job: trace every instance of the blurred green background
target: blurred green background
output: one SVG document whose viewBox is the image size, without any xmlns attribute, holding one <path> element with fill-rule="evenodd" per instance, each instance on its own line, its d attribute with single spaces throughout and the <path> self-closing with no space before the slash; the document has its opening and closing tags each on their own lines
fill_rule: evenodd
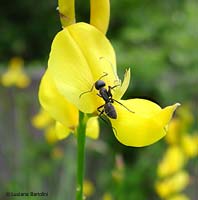
<svg viewBox="0 0 198 200">
<path fill-rule="evenodd" d="M 56 10 L 57 2 L 53 0 L 36 2 L 32 0 L 16 0 L 10 1 L 2 0 L 0 8 L 0 74 L 5 73 L 9 61 L 13 56 L 18 56 L 24 59 L 26 72 L 33 79 L 29 88 L 21 89 L 15 87 L 7 88 L 0 84 L 0 200 L 13 199 L 27 199 L 23 197 L 6 197 L 5 193 L 9 191 L 18 192 L 49 192 L 49 197 L 35 197 L 31 199 L 68 200 L 73 200 L 75 192 L 75 137 L 71 136 L 66 140 L 53 144 L 47 143 L 42 131 L 35 129 L 31 124 L 32 117 L 38 112 L 40 108 L 37 95 L 40 78 L 46 66 L 52 40 L 55 35 L 61 28 L 58 14 Z M 129 89 L 124 97 L 129 98 L 139 97 L 149 99 L 158 103 L 163 107 L 178 102 L 190 105 L 196 123 L 190 128 L 192 132 L 197 130 L 198 74 L 198 0 L 169 0 L 165 1 L 155 0 L 123 0 L 121 1 L 111 1 L 111 20 L 107 35 L 115 49 L 117 58 L 118 73 L 122 78 L 126 68 L 131 67 L 132 79 Z M 157 165 L 166 147 L 163 140 L 149 147 L 139 148 L 126 147 L 118 143 L 109 127 L 101 123 L 101 132 L 100 139 L 96 141 L 88 139 L 87 144 L 86 179 L 91 180 L 95 187 L 95 191 L 89 200 L 100 200 L 105 192 L 110 192 L 115 200 L 155 200 L 159 199 L 154 189 Z M 77 21 L 89 21 L 89 1 L 76 1 L 76 8 Z M 121 182 L 117 181 L 113 175 L 117 156 L 122 158 L 125 168 L 125 175 Z M 187 168 L 195 180 L 198 176 L 198 162 L 196 158 Z M 196 181 L 186 191 L 191 200 L 198 200 L 198 195 L 196 188 Z"/>
</svg>

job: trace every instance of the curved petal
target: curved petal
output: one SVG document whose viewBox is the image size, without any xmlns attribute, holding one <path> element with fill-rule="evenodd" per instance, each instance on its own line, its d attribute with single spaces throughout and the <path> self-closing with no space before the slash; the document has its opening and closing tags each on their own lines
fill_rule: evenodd
<svg viewBox="0 0 198 200">
<path fill-rule="evenodd" d="M 118 79 L 115 73 L 116 69 L 115 56 L 114 51 L 110 43 L 106 37 L 99 31 L 94 27 L 88 24 L 84 23 L 77 23 L 66 28 L 58 33 L 53 41 L 48 64 L 48 68 L 50 73 L 52 77 L 55 82 L 57 88 L 62 95 L 66 97 L 68 101 L 72 103 L 83 112 L 87 113 L 91 113 L 95 111 L 98 106 L 102 105 L 103 101 L 100 97 L 96 98 L 96 91 L 94 88 L 92 92 L 88 92 L 92 88 L 95 82 L 105 73 L 108 74 L 102 78 L 106 83 L 108 85 L 114 85 L 114 81 Z M 102 57 L 103 57 L 111 62 L 100 62 Z M 83 92 L 87 92 L 85 95 L 80 96 Z"/>
<path fill-rule="evenodd" d="M 120 100 L 120 102 L 133 112 L 131 112 L 121 105 L 115 102 L 114 104 L 117 114 L 117 119 L 110 119 L 116 138 L 123 144 L 129 146 L 133 146 L 137 147 L 146 146 L 151 144 L 157 141 L 163 137 L 166 133 L 165 127 L 168 123 L 171 118 L 174 111 L 178 105 L 178 104 L 161 109 L 158 105 L 150 101 L 142 99 L 131 99 L 129 100 Z"/>
<path fill-rule="evenodd" d="M 48 143 L 53 143 L 57 142 L 58 139 L 56 135 L 55 124 L 51 124 L 53 125 L 48 126 L 45 130 L 44 134 L 45 138 Z"/>
<path fill-rule="evenodd" d="M 54 83 L 47 69 L 41 81 L 39 91 L 39 100 L 43 108 L 57 121 L 58 121 L 68 128 L 76 127 L 78 123 L 78 112 L 77 108 L 66 100 L 65 97 L 60 94 L 56 88 Z"/>
<path fill-rule="evenodd" d="M 99 133 L 99 128 L 98 117 L 92 117 L 88 119 L 86 126 L 86 136 L 87 136 L 93 139 L 98 139 Z"/>
<path fill-rule="evenodd" d="M 109 0 L 91 0 L 90 3 L 90 12 L 91 10 L 90 17 L 90 24 L 94 26 L 104 33 L 105 35 L 106 33 L 108 28 L 110 16 L 110 4 Z"/>
<path fill-rule="evenodd" d="M 67 26 L 75 23 L 75 1 L 73 0 L 58 0 L 58 9 L 59 13 L 62 26 L 65 27 Z"/>
<path fill-rule="evenodd" d="M 124 79 L 120 87 L 117 87 L 113 90 L 115 91 L 113 97 L 118 100 L 122 98 L 122 97 L 126 91 L 129 85 L 130 81 L 130 68 L 127 70 L 126 71 L 124 77 Z"/>
<path fill-rule="evenodd" d="M 61 140 L 66 138 L 70 135 L 71 131 L 69 128 L 64 126 L 60 123 L 56 121 L 55 129 L 56 135 L 56 137 L 60 140 Z"/>
<path fill-rule="evenodd" d="M 49 113 L 42 109 L 40 109 L 39 113 L 34 116 L 33 117 L 31 121 L 32 125 L 36 128 L 38 129 L 42 129 L 50 125 L 54 121 L 50 115 L 49 114 Z"/>
</svg>

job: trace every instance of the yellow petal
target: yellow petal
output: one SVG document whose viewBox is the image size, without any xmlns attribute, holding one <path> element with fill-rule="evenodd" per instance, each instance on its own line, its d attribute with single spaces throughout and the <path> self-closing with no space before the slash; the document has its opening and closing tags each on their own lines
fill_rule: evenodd
<svg viewBox="0 0 198 200">
<path fill-rule="evenodd" d="M 22 73 L 18 74 L 18 78 L 16 80 L 16 86 L 20 88 L 25 88 L 29 86 L 30 82 L 31 82 L 29 77 L 23 72 L 24 73 L 20 72 Z"/>
<path fill-rule="evenodd" d="M 92 117 L 88 119 L 86 127 L 86 136 L 87 136 L 93 139 L 97 139 L 99 135 L 99 128 L 98 117 Z"/>
<path fill-rule="evenodd" d="M 116 138 L 123 144 L 129 146 L 134 146 L 139 147 L 149 145 L 159 140 L 166 134 L 165 127 L 168 123 L 171 118 L 174 111 L 178 105 L 178 104 L 161 109 L 158 105 L 150 101 L 142 99 L 131 99 L 129 100 L 120 100 L 120 103 L 124 104 L 125 106 L 133 112 L 129 112 L 127 109 L 115 102 L 114 104 L 117 114 L 117 119 L 110 119 Z"/>
<path fill-rule="evenodd" d="M 167 142 L 167 143 L 171 144 L 175 144 L 179 143 L 181 135 L 181 123 L 182 123 L 180 119 L 177 119 L 175 118 L 170 122 L 169 127 L 167 134 L 165 138 Z"/>
<path fill-rule="evenodd" d="M 187 196 L 183 194 L 177 194 L 173 196 L 172 196 L 166 200 L 189 200 L 191 199 Z"/>
<path fill-rule="evenodd" d="M 57 138 L 60 140 L 67 138 L 71 132 L 71 130 L 67 127 L 63 126 L 61 123 L 57 122 L 56 123 L 55 129 Z"/>
<path fill-rule="evenodd" d="M 130 68 L 127 70 L 126 71 L 124 77 L 124 79 L 122 83 L 121 87 L 116 87 L 114 90 L 113 98 L 117 100 L 121 99 L 122 95 L 123 96 L 127 89 L 129 85 L 130 81 Z"/>
<path fill-rule="evenodd" d="M 39 99 L 42 106 L 47 112 L 49 112 L 52 117 L 53 118 L 61 123 L 65 126 L 69 128 L 76 127 L 78 123 L 78 112 L 77 108 L 70 103 L 60 94 L 56 88 L 54 83 L 48 71 L 46 71 L 41 81 L 39 91 Z"/>
<path fill-rule="evenodd" d="M 109 74 L 102 79 L 108 84 L 112 86 L 117 79 L 118 79 L 115 72 L 116 68 L 115 54 L 113 49 L 110 43 L 106 37 L 99 31 L 94 27 L 88 24 L 84 23 L 77 23 L 66 28 L 58 33 L 53 41 L 48 64 L 48 68 L 50 73 L 52 77 L 55 82 L 57 88 L 62 95 L 66 97 L 68 101 L 72 103 L 83 112 L 87 113 L 91 113 L 97 109 L 97 107 L 103 104 L 103 100 L 99 97 L 96 98 L 96 91 L 95 89 L 91 92 L 85 94 L 80 97 L 81 94 L 91 89 L 93 86 L 93 84 L 105 73 Z M 108 60 L 107 62 L 101 61 L 101 57 L 103 61 L 104 60 Z"/>
<path fill-rule="evenodd" d="M 184 134 L 182 137 L 181 142 L 181 146 L 186 156 L 190 158 L 196 157 L 198 152 L 198 144 L 196 143 L 195 136 L 187 134 Z"/>
<path fill-rule="evenodd" d="M 60 16 L 61 23 L 63 27 L 65 27 L 74 23 L 75 23 L 75 1 L 73 0 L 58 0 L 58 9 Z"/>
<path fill-rule="evenodd" d="M 163 198 L 167 197 L 172 194 L 182 191 L 189 183 L 189 177 L 188 173 L 184 171 L 180 171 L 173 176 L 162 181 L 158 182 L 157 182 L 156 186 L 156 190 L 160 197 Z"/>
<path fill-rule="evenodd" d="M 57 142 L 58 139 L 56 135 L 55 125 L 54 124 L 45 129 L 44 135 L 46 140 L 47 140 L 48 143 L 53 143 Z"/>
<path fill-rule="evenodd" d="M 31 121 L 33 126 L 36 128 L 41 129 L 46 127 L 50 125 L 53 121 L 52 117 L 49 114 L 49 113 L 42 109 L 40 109 L 39 113 L 34 116 L 33 117 Z"/>
<path fill-rule="evenodd" d="M 158 167 L 158 174 L 160 177 L 164 177 L 172 174 L 178 171 L 184 166 L 185 162 L 185 157 L 183 152 L 182 149 L 177 146 L 170 146 L 165 153 L 164 157 L 163 158 Z"/>
<path fill-rule="evenodd" d="M 21 70 L 21 69 L 24 65 L 24 60 L 20 57 L 14 57 L 10 60 L 9 64 L 9 68 L 13 70 Z"/>
<path fill-rule="evenodd" d="M 83 185 L 83 194 L 85 197 L 89 197 L 92 196 L 95 190 L 94 186 L 92 182 L 88 180 L 84 180 Z"/>
<path fill-rule="evenodd" d="M 14 86 L 14 85 L 20 88 L 25 88 L 29 85 L 31 81 L 29 77 L 27 75 L 23 69 L 23 65 L 24 63 L 23 59 L 18 57 L 15 57 L 10 60 L 10 61 L 8 69 L 2 76 L 2 83 L 5 87 Z"/>
<path fill-rule="evenodd" d="M 102 200 L 113 200 L 113 198 L 111 194 L 112 193 L 107 192 L 103 195 Z"/>
<path fill-rule="evenodd" d="M 108 28 L 110 15 L 110 5 L 109 0 L 92 0 L 90 1 L 91 7 L 90 5 L 91 13 L 90 20 L 90 24 L 94 26 L 104 33 L 105 35 L 106 33 Z"/>
</svg>

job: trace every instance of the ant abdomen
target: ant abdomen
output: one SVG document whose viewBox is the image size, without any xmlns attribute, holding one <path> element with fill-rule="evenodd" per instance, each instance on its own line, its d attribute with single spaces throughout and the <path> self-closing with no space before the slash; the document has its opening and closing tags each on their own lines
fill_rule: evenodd
<svg viewBox="0 0 198 200">
<path fill-rule="evenodd" d="M 104 105 L 104 111 L 108 117 L 112 118 L 113 119 L 117 119 L 117 114 L 115 109 L 113 105 L 111 105 L 113 104 L 109 102 L 105 104 Z"/>
</svg>

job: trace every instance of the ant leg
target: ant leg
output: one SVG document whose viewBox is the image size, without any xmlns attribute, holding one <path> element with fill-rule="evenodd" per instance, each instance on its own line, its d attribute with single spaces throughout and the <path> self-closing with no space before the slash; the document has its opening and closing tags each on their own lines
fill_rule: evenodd
<svg viewBox="0 0 198 200">
<path fill-rule="evenodd" d="M 99 94 L 97 94 L 98 96 L 102 98 L 103 97 Z"/>
<path fill-rule="evenodd" d="M 114 86 L 113 87 L 109 86 L 112 90 L 113 89 L 119 86 L 122 86 L 119 84 Z"/>
<path fill-rule="evenodd" d="M 104 108 L 103 110 L 99 110 L 105 106 L 103 105 L 99 107 L 98 106 L 97 111 L 99 112 L 99 116 L 98 114 L 99 118 L 103 119 L 101 120 L 103 121 L 108 125 L 110 124 L 105 120 L 106 119 L 101 116 L 104 114 Z"/>
<path fill-rule="evenodd" d="M 104 104 L 102 105 L 101 106 L 97 108 L 97 110 L 100 114 L 99 115 L 103 114 L 104 112 L 104 108 L 103 110 L 99 110 L 104 107 L 105 104 Z"/>
<path fill-rule="evenodd" d="M 132 113 L 136 113 L 133 111 L 132 111 L 124 105 L 118 101 L 114 99 L 112 100 L 114 101 L 121 105 L 130 112 Z"/>
<path fill-rule="evenodd" d="M 110 97 L 112 98 L 112 95 L 111 90 L 121 85 L 116 85 L 112 87 L 110 86 L 108 86 L 108 91 L 107 91 Z"/>
<path fill-rule="evenodd" d="M 94 83 L 89 91 L 86 91 L 82 93 L 79 95 L 79 100 L 81 97 L 81 96 L 87 93 L 92 92 L 92 91 L 94 87 L 95 83 Z M 101 76 L 98 80 L 99 80 L 108 75 L 108 73 L 104 72 L 103 71 L 104 75 Z"/>
<path fill-rule="evenodd" d="M 97 109 L 99 113 L 99 118 L 114 130 L 116 135 L 117 135 L 117 131 L 116 130 L 111 124 L 112 123 L 109 123 L 106 119 L 102 117 L 104 113 L 104 108 L 101 112 L 100 107 L 101 109 L 104 105 L 101 106 L 97 108 Z"/>
</svg>

